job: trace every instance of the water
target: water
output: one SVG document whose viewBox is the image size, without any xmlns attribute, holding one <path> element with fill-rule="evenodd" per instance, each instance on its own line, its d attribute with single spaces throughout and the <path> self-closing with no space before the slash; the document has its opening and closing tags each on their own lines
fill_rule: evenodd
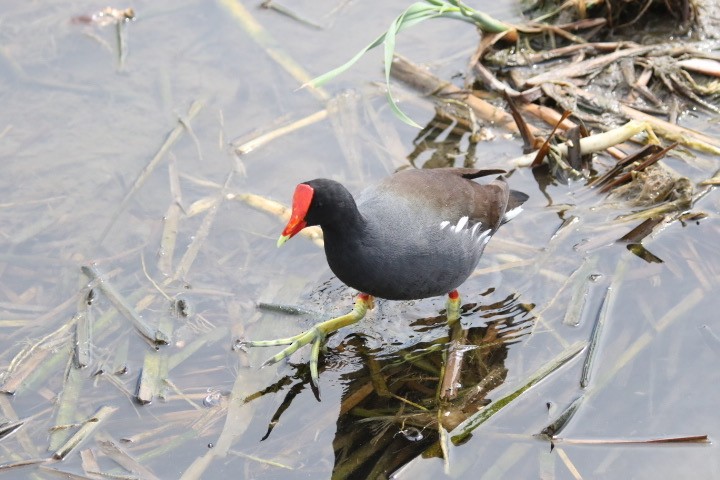
<svg viewBox="0 0 720 480">
<path fill-rule="evenodd" d="M 405 164 L 417 131 L 396 121 L 383 99 L 380 52 L 371 55 L 327 87 L 337 109 L 329 118 L 275 139 L 238 158 L 230 147 L 322 110 L 325 104 L 299 85 L 247 32 L 225 2 L 131 3 L 138 20 L 123 26 L 124 58 L 121 65 L 115 28 L 73 23 L 72 18 L 97 12 L 97 4 L 82 1 L 55 5 L 7 1 L 2 21 L 0 143 L 3 173 L 0 179 L 0 371 L 32 344 L 14 395 L 0 395 L 0 424 L 24 419 L 24 426 L 0 441 L 0 463 L 49 457 L 71 431 L 49 432 L 53 426 L 82 422 L 106 405 L 117 409 L 79 450 L 93 449 L 103 472 L 128 474 L 102 452 L 98 439 L 108 438 L 121 445 L 129 455 L 159 478 L 193 477 L 206 455 L 229 454 L 210 460 L 202 478 L 329 478 L 347 459 L 371 449 L 379 434 L 394 457 L 407 456 L 402 478 L 443 476 L 443 460 L 418 456 L 437 438 L 430 418 L 415 422 L 386 419 L 378 428 L 360 422 L 362 411 L 350 409 L 350 394 L 367 387 L 370 364 L 403 380 L 402 353 L 413 353 L 437 366 L 435 343 L 447 335 L 441 298 L 412 302 L 381 302 L 366 320 L 332 337 L 323 356 L 319 403 L 308 383 L 306 350 L 288 364 L 258 368 L 275 349 L 237 350 L 235 341 L 294 335 L 315 319 L 256 309 L 257 302 L 293 305 L 325 317 L 348 311 L 353 294 L 333 279 L 320 249 L 302 237 L 275 249 L 282 222 L 226 195 L 250 193 L 287 203 L 297 182 L 321 176 L 341 180 L 353 191 Z M 486 388 L 465 405 L 478 409 L 512 391 L 567 346 L 588 339 L 605 290 L 614 286 L 586 399 L 562 434 L 567 439 L 645 439 L 671 435 L 718 435 L 715 319 L 718 308 L 718 196 L 712 192 L 696 207 L 710 215 L 699 224 L 674 222 L 643 244 L 664 263 L 647 263 L 615 241 L 636 225 L 610 222 L 623 211 L 573 185 L 543 184 L 530 170 L 517 170 L 510 178 L 512 187 L 530 194 L 525 211 L 492 239 L 476 274 L 460 289 L 471 339 L 496 335 L 501 339 L 472 374 L 487 370 Z M 532 436 L 548 425 L 547 402 L 562 410 L 579 395 L 580 356 L 538 384 L 474 432 L 464 444 L 451 447 L 450 472 L 457 477 L 534 478 L 549 470 L 555 478 L 571 478 L 570 463 L 586 478 L 715 478 L 720 470 L 716 445 L 580 445 L 558 442 L 555 449 Z M 288 5 L 328 28 L 319 31 L 250 2 L 240 2 L 290 57 L 314 75 L 340 64 L 382 30 L 407 2 L 350 2 L 332 14 L 335 2 L 296 2 Z M 172 343 L 155 350 L 101 292 L 93 288 L 90 366 L 73 368 L 74 319 L 88 282 L 79 267 L 94 263 L 152 327 L 173 330 Z M 473 27 L 441 20 L 403 33 L 398 49 L 416 62 L 433 62 L 437 74 L 447 79 L 462 71 L 478 40 Z M 477 144 L 478 167 L 520 156 L 520 142 L 492 129 L 496 140 Z M 583 289 L 584 307 L 571 326 L 562 323 L 577 286 L 566 279 L 585 264 L 592 266 L 579 278 L 598 277 Z M 141 372 L 159 368 L 170 381 L 154 386 L 151 404 L 139 406 L 133 399 Z M 120 206 L 138 177 L 177 127 L 178 136 L 120 211 Z M 404 110 L 422 124 L 434 116 L 429 105 L 401 92 Z M 87 474 L 77 450 L 51 469 Z M 417 401 L 437 384 L 429 374 L 407 387 Z M 671 166 L 696 181 L 711 173 L 672 159 Z M 401 404 L 395 399 L 367 394 L 376 409 L 384 405 L 392 418 Z M 32 466 L 2 472 L 10 479 L 42 471 Z M 508 3 L 492 14 L 511 19 L 516 7 Z M 572 214 L 580 219 L 556 236 L 559 225 Z M 465 137 L 455 161 L 462 165 L 469 144 Z M 427 152 L 416 157 L 416 165 L 437 159 Z M 373 471 L 371 459 L 357 476 Z M 190 119 L 193 101 L 203 107 Z M 178 117 L 192 128 L 178 127 Z"/>
</svg>

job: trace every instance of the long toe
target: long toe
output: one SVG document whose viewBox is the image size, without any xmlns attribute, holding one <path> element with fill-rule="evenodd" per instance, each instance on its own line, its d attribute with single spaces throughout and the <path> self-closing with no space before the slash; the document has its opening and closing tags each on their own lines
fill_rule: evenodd
<svg viewBox="0 0 720 480">
<path fill-rule="evenodd" d="M 268 340 L 264 341 L 246 341 L 242 342 L 243 346 L 254 347 L 267 347 L 285 345 L 291 345 L 304 336 L 306 332 L 302 333 L 294 336 L 281 339 Z"/>
<path fill-rule="evenodd" d="M 368 308 L 372 306 L 373 300 L 371 296 L 360 294 L 356 300 L 354 309 L 348 314 L 319 323 L 309 330 L 295 336 L 282 339 L 265 341 L 248 341 L 243 344 L 252 347 L 262 347 L 288 345 L 287 347 L 263 363 L 263 367 L 276 363 L 288 357 L 305 345 L 312 343 L 310 363 L 311 376 L 313 383 L 317 386 L 319 377 L 318 372 L 318 360 L 321 347 L 328 334 L 359 321 L 365 314 Z"/>
<path fill-rule="evenodd" d="M 324 340 L 325 336 L 317 327 L 317 326 L 308 331 L 291 338 L 292 342 L 290 345 L 263 363 L 263 367 L 276 363 L 288 357 L 294 353 L 300 348 L 312 342 L 316 342 L 318 345 Z M 285 342 L 283 343 L 275 343 L 272 345 L 283 345 L 289 342 Z"/>
<path fill-rule="evenodd" d="M 309 363 L 312 383 L 317 387 L 319 387 L 319 375 L 318 371 L 319 355 L 322 342 L 320 338 L 317 338 L 313 343 L 311 351 L 311 357 Z"/>
</svg>

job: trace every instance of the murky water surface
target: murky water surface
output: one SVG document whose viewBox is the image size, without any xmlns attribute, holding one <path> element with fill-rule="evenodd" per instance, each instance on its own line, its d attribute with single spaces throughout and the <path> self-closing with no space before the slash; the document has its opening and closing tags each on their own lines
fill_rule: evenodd
<svg viewBox="0 0 720 480">
<path fill-rule="evenodd" d="M 274 244 L 283 222 L 241 200 L 248 193 L 288 204 L 296 183 L 321 176 L 340 180 L 354 191 L 408 163 L 417 131 L 398 122 L 384 102 L 380 52 L 373 53 L 324 89 L 331 98 L 329 114 L 238 156 L 235 149 L 253 138 L 324 110 L 327 103 L 299 85 L 283 66 L 294 62 L 313 76 L 341 63 L 381 32 L 407 1 L 289 2 L 287 6 L 324 28 L 317 29 L 248 1 L 131 2 L 137 19 L 118 28 L 88 18 L 107 5 L 94 2 L 6 2 L 0 18 L 0 193 L 0 369 L 6 394 L 0 395 L 0 429 L 21 421 L 23 426 L 0 438 L 0 464 L 52 457 L 85 420 L 99 414 L 103 423 L 61 462 L 0 470 L 8 478 L 56 478 L 51 469 L 99 478 L 92 472 L 153 478 L 320 478 L 375 475 L 389 456 L 404 459 L 399 478 L 517 478 L 609 478 L 716 478 L 720 475 L 718 395 L 719 385 L 720 198 L 712 191 L 695 208 L 710 215 L 698 223 L 674 222 L 643 243 L 660 262 L 646 262 L 615 241 L 637 224 L 612 222 L 627 206 L 610 206 L 578 184 L 543 186 L 528 169 L 512 172 L 510 185 L 531 195 L 524 213 L 496 234 L 475 274 L 461 289 L 469 338 L 490 343 L 472 354 L 474 369 L 461 389 L 465 417 L 524 385 L 530 376 L 578 341 L 587 341 L 604 303 L 604 325 L 588 388 L 579 388 L 583 354 L 555 371 L 451 449 L 448 465 L 427 450 L 437 441 L 437 416 L 406 418 L 397 396 L 434 392 L 444 337 L 444 298 L 407 302 L 380 302 L 364 321 L 333 336 L 323 357 L 320 403 L 310 389 L 304 349 L 285 364 L 259 369 L 272 350 L 237 348 L 236 340 L 287 337 L 311 325 L 315 315 L 295 316 L 255 308 L 258 302 L 296 305 L 325 318 L 349 310 L 353 293 L 333 279 L 321 250 L 305 238 L 294 239 L 279 251 Z M 462 73 L 478 39 L 472 26 L 441 20 L 402 33 L 398 51 L 447 78 Z M 508 167 L 507 161 L 521 154 L 521 142 L 489 127 L 495 139 L 476 145 L 476 166 Z M 708 434 L 710 445 L 580 445 L 571 440 L 625 440 Z M 138 311 L 150 328 L 170 332 L 170 344 L 154 347 L 117 308 L 110 290 Z M 551 452 L 549 442 L 533 437 L 583 393 L 584 401 Z M 716 159 L 702 157 L 691 163 L 671 158 L 667 163 L 696 182 L 712 174 Z M 422 125 L 433 117 L 432 106 L 409 91 L 397 91 L 407 112 Z M 517 9 L 509 2 L 488 13 L 512 20 Z M 717 124 L 687 117 L 686 123 L 717 135 Z M 456 166 L 468 162 L 466 137 L 454 155 Z M 76 352 L 77 332 L 90 323 L 90 338 Z M 90 282 L 80 267 L 95 265 L 103 280 Z M 416 166 L 438 160 L 427 150 L 413 159 Z M 379 395 L 378 374 L 396 397 Z M 578 220 L 558 232 L 564 218 Z M 470 395 L 481 377 L 484 387 Z"/>
</svg>

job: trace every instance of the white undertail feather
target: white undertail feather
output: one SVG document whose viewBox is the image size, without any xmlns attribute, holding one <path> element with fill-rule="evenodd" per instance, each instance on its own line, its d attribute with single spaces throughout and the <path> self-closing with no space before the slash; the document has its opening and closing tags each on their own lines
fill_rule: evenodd
<svg viewBox="0 0 720 480">
<path fill-rule="evenodd" d="M 506 211 L 503 217 L 502 223 L 507 223 L 521 213 L 523 210 L 521 206 L 518 206 L 508 211 Z"/>
</svg>

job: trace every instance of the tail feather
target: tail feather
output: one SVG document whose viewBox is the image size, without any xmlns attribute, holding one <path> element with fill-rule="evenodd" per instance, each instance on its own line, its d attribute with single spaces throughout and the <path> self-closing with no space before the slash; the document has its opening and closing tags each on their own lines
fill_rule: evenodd
<svg viewBox="0 0 720 480">
<path fill-rule="evenodd" d="M 509 196 L 507 205 L 505 213 L 502 220 L 502 224 L 507 223 L 518 215 L 522 210 L 522 206 L 529 197 L 524 193 L 515 190 L 511 190 Z"/>
</svg>

